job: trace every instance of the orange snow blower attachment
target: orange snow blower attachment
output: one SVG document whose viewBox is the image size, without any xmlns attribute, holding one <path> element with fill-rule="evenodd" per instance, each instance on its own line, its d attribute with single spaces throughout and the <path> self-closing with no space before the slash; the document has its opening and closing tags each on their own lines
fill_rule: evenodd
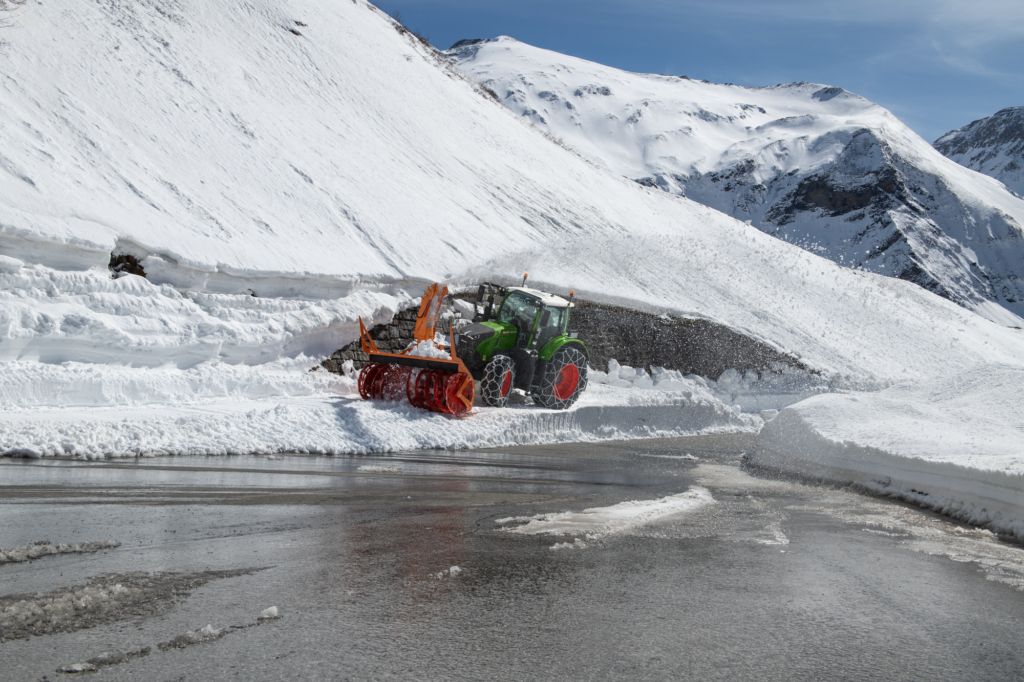
<svg viewBox="0 0 1024 682">
<path fill-rule="evenodd" d="M 454 332 L 452 330 L 448 349 L 449 357 L 443 357 L 444 346 L 434 346 L 437 318 L 441 303 L 448 291 L 447 286 L 439 290 L 436 282 L 426 290 L 423 296 L 415 327 L 415 344 L 399 353 L 381 353 L 359 318 L 362 348 L 369 356 L 369 363 L 360 372 L 358 382 L 359 393 L 363 399 L 400 400 L 404 398 L 417 407 L 447 414 L 462 415 L 470 411 L 475 398 L 475 386 L 470 372 L 455 353 Z"/>
</svg>

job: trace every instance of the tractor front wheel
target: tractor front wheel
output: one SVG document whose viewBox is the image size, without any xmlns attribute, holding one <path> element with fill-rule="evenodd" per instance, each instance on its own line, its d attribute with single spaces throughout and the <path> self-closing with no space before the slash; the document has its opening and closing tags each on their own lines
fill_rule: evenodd
<svg viewBox="0 0 1024 682">
<path fill-rule="evenodd" d="M 485 367 L 484 374 L 480 384 L 482 401 L 489 407 L 505 407 L 512 392 L 515 375 L 514 363 L 510 356 L 503 355 L 497 355 Z"/>
<path fill-rule="evenodd" d="M 566 409 L 574 404 L 587 385 L 587 359 L 583 352 L 575 345 L 565 345 L 558 349 L 545 366 L 539 389 L 533 396 L 534 402 L 545 408 L 554 409 Z"/>
</svg>

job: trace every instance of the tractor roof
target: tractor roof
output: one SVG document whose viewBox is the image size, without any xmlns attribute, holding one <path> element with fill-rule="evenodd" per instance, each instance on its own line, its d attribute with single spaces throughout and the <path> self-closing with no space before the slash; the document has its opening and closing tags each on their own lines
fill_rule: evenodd
<svg viewBox="0 0 1024 682">
<path fill-rule="evenodd" d="M 527 287 L 509 287 L 507 291 L 520 291 L 539 298 L 542 304 L 548 307 L 558 308 L 562 308 L 570 306 L 569 301 L 558 296 L 542 291 Z"/>
</svg>

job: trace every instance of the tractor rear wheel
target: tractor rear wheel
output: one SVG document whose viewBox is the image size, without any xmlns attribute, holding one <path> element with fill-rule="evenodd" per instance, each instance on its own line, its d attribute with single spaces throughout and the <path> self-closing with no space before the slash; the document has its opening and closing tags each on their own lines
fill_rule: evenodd
<svg viewBox="0 0 1024 682">
<path fill-rule="evenodd" d="M 575 345 L 565 345 L 558 349 L 545 366 L 539 389 L 533 395 L 534 402 L 548 409 L 566 409 L 574 404 L 587 385 L 587 359 L 583 352 Z"/>
<path fill-rule="evenodd" d="M 503 407 L 507 404 L 515 379 L 514 363 L 511 357 L 504 355 L 497 355 L 486 365 L 480 386 L 482 399 L 485 405 L 492 407 Z"/>
</svg>

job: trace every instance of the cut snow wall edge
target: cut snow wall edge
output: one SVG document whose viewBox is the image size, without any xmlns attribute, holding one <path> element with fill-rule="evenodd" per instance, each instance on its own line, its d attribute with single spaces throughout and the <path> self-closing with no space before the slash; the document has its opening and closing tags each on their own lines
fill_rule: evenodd
<svg viewBox="0 0 1024 682">
<path fill-rule="evenodd" d="M 23 458 L 74 457 L 85 459 L 124 458 L 148 455 L 208 455 L 293 453 L 335 455 L 358 455 L 427 449 L 462 449 L 655 438 L 757 430 L 761 420 L 733 411 L 720 403 L 680 398 L 668 404 L 584 405 L 563 411 L 534 408 L 489 410 L 470 419 L 451 419 L 412 408 L 381 404 L 389 419 L 374 419 L 378 409 L 366 401 L 342 399 L 337 405 L 305 406 L 295 402 L 286 409 L 255 410 L 243 416 L 210 412 L 198 417 L 173 412 L 133 422 L 96 419 L 73 419 L 40 423 L 31 419 L 0 425 L 0 456 Z M 408 427 L 395 429 L 395 417 Z"/>
<path fill-rule="evenodd" d="M 1024 541 L 1024 476 L 966 467 L 948 462 L 934 462 L 890 453 L 874 447 L 830 440 L 821 435 L 794 410 L 786 409 L 765 425 L 757 435 L 753 464 L 798 476 L 856 486 L 869 492 L 903 500 L 968 523 L 985 527 L 999 534 L 1014 536 L 1018 541 Z"/>
</svg>

